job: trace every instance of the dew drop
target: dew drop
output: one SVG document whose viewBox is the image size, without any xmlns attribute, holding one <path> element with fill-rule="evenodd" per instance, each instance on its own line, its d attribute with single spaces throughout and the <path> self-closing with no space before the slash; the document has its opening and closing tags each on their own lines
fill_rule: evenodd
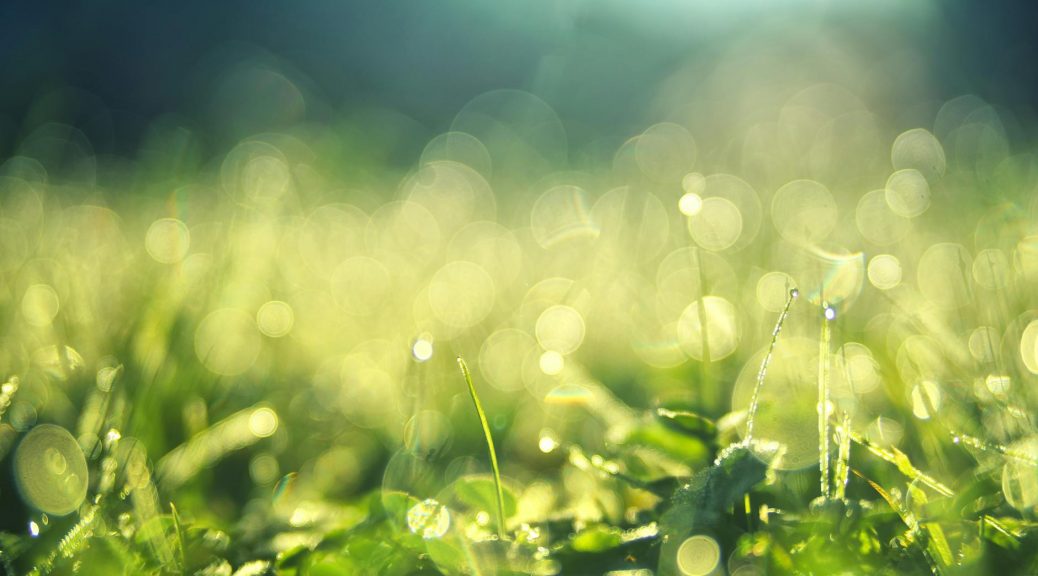
<svg viewBox="0 0 1038 576">
<path fill-rule="evenodd" d="M 419 535 L 424 539 L 433 539 L 442 537 L 448 530 L 450 523 L 450 515 L 447 508 L 434 499 L 427 499 L 412 507 L 407 514 L 407 524 L 412 533 Z"/>
</svg>

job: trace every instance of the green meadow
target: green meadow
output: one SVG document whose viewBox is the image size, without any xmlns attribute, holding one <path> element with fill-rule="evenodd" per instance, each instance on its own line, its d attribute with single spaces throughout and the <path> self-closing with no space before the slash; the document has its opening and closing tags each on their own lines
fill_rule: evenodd
<svg viewBox="0 0 1038 576">
<path fill-rule="evenodd" d="M 772 56 L 767 38 L 738 45 L 707 68 L 675 66 L 648 106 L 624 119 L 639 126 L 619 137 L 588 138 L 571 105 L 527 88 L 481 90 L 433 129 L 397 110 L 375 104 L 335 109 L 286 64 L 247 59 L 223 73 L 212 125 L 169 114 L 151 122 L 131 154 L 100 153 L 78 124 L 37 111 L 0 163 L 0 566 L 5 574 L 196 574 L 202 576 L 478 575 L 743 576 L 774 574 L 1021 574 L 1038 572 L 1038 379 L 1038 133 L 1029 112 L 972 95 L 932 98 L 915 59 L 872 62 L 868 56 L 801 51 L 794 42 Z"/>
</svg>

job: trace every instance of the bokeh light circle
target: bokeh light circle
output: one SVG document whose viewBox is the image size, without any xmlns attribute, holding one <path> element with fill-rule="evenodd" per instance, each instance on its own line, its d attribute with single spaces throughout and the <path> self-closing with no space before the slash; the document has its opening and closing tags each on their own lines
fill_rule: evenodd
<svg viewBox="0 0 1038 576">
<path fill-rule="evenodd" d="M 740 332 L 736 307 L 729 301 L 717 296 L 707 296 L 690 304 L 682 314 L 677 323 L 677 336 L 682 349 L 688 356 L 697 360 L 702 360 L 708 356 L 713 361 L 720 360 L 732 354 L 737 348 L 740 342 Z"/>
<path fill-rule="evenodd" d="M 186 256 L 189 250 L 191 241 L 190 231 L 184 222 L 174 218 L 163 218 L 153 222 L 146 233 L 145 242 L 146 251 L 156 261 L 166 264 L 172 264 L 182 261 Z"/>
<path fill-rule="evenodd" d="M 276 300 L 267 302 L 261 306 L 257 313 L 257 324 L 260 331 L 267 336 L 274 338 L 278 338 L 286 336 L 292 329 L 294 322 L 294 313 L 292 307 L 285 302 Z"/>
<path fill-rule="evenodd" d="M 927 130 L 920 128 L 916 128 L 902 133 L 895 139 L 891 152 L 891 160 L 895 170 L 914 169 L 920 172 L 931 183 L 936 181 L 944 175 L 946 168 L 946 158 L 944 150 L 937 138 Z"/>
<path fill-rule="evenodd" d="M 902 270 L 900 262 L 896 256 L 889 254 L 879 254 L 870 259 L 867 270 L 868 277 L 871 284 L 881 290 L 889 290 L 900 285 L 902 278 Z"/>
<path fill-rule="evenodd" d="M 583 318 L 579 312 L 570 306 L 556 305 L 548 308 L 538 317 L 535 327 L 535 333 L 538 341 L 544 349 L 554 351 L 560 354 L 568 354 L 576 350 L 583 341 L 585 333 L 585 326 Z"/>
<path fill-rule="evenodd" d="M 678 549 L 676 562 L 680 573 L 684 576 L 709 576 L 715 573 L 720 564 L 721 554 L 720 546 L 714 538 L 702 534 L 692 536 L 684 541 Z"/>
<path fill-rule="evenodd" d="M 701 199 L 697 208 L 688 218 L 688 229 L 691 236 L 698 245 L 707 250 L 718 251 L 726 250 L 734 245 L 741 235 L 743 230 L 743 219 L 738 207 L 728 199 L 721 197 L 710 197 L 705 199 Z"/>
<path fill-rule="evenodd" d="M 89 477 L 84 453 L 75 438 L 65 429 L 51 424 L 42 424 L 33 428 L 19 443 L 14 456 L 14 473 L 22 496 L 33 507 L 47 514 L 63 516 L 75 511 L 83 502 L 86 496 Z"/>
<path fill-rule="evenodd" d="M 922 214 L 929 208 L 931 200 L 930 186 L 923 174 L 916 169 L 904 169 L 897 171 L 890 175 L 886 183 L 885 192 L 885 198 L 888 206 L 894 213 L 907 218 L 913 218 Z"/>
</svg>

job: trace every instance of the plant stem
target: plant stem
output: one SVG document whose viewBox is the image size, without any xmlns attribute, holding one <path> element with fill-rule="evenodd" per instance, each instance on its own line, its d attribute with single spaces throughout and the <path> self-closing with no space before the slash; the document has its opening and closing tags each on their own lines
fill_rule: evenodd
<svg viewBox="0 0 1038 576">
<path fill-rule="evenodd" d="M 746 442 L 752 441 L 756 414 L 758 409 L 759 397 L 764 381 L 767 370 L 775 348 L 777 344 L 779 334 L 793 302 L 798 296 L 798 290 L 795 288 L 790 290 L 784 307 L 779 317 L 773 330 L 770 343 L 766 354 L 759 369 L 756 381 L 747 415 L 747 427 Z"/>
<path fill-rule="evenodd" d="M 830 402 L 829 378 L 830 334 L 830 316 L 834 313 L 827 303 L 823 303 L 823 313 L 821 334 L 819 347 L 818 388 L 818 414 L 819 450 L 820 484 L 822 497 L 827 500 L 830 498 L 830 487 L 829 476 L 830 460 L 829 456 L 830 448 L 828 411 Z"/>
<path fill-rule="evenodd" d="M 505 532 L 504 498 L 497 456 L 488 421 L 474 386 L 469 368 L 463 359 L 459 355 L 457 361 L 466 382 L 484 433 L 490 457 L 496 491 L 496 496 L 498 512 L 498 537 L 503 539 Z"/>
<path fill-rule="evenodd" d="M 835 487 L 835 497 L 841 500 L 845 500 L 848 476 L 850 449 L 850 414 L 844 410 L 841 424 L 838 430 L 838 436 L 839 440 L 838 449 L 838 457 L 836 462 L 834 483 Z"/>
</svg>

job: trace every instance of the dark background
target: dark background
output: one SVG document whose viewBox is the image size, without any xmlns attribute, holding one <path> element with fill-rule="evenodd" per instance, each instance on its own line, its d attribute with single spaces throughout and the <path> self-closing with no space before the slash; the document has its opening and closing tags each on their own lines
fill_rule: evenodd
<svg viewBox="0 0 1038 576">
<path fill-rule="evenodd" d="M 372 0 L 145 2 L 134 0 L 72 2 L 15 0 L 0 5 L 0 156 L 7 157 L 39 123 L 59 120 L 84 131 L 96 153 L 133 156 L 148 125 L 160 115 L 175 114 L 198 124 L 204 134 L 212 112 L 207 103 L 226 62 L 239 52 L 262 53 L 295 72 L 295 79 L 327 105 L 308 107 L 306 119 L 319 122 L 352 107 L 376 105 L 403 113 L 434 133 L 447 129 L 454 115 L 472 97 L 494 88 L 519 88 L 535 92 L 553 106 L 576 142 L 600 138 L 603 131 L 629 133 L 644 127 L 644 119 L 632 111 L 642 110 L 656 87 L 679 64 L 716 57 L 717 47 L 755 33 L 755 24 L 774 19 L 826 29 L 881 57 L 885 46 L 878 33 L 899 36 L 923 56 L 934 77 L 933 95 L 944 100 L 967 92 L 1013 110 L 1030 110 L 1038 91 L 1036 18 L 1028 2 L 988 3 L 947 0 L 905 15 L 899 2 L 815 2 L 807 0 L 707 2 L 703 0 L 590 1 Z M 585 69 L 572 88 L 564 77 L 548 89 L 535 82 L 547 59 L 566 70 Z M 212 133 L 211 153 L 228 144 Z"/>
</svg>

